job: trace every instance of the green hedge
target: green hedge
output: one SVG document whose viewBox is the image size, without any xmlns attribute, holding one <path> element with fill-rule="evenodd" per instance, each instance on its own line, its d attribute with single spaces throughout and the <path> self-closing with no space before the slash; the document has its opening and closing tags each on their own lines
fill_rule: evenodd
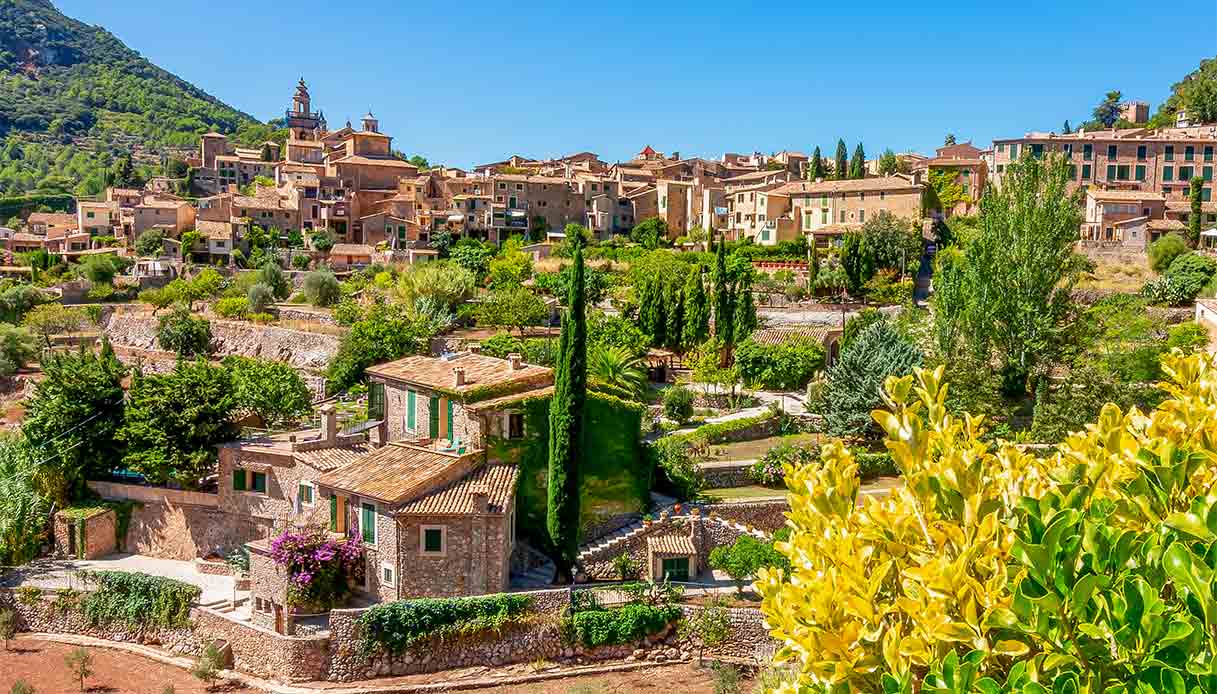
<svg viewBox="0 0 1217 694">
<path fill-rule="evenodd" d="M 91 626 L 98 626 L 119 622 L 132 626 L 150 626 L 168 628 L 185 627 L 189 625 L 190 606 L 202 595 L 200 588 L 183 582 L 159 576 L 117 571 L 79 571 L 78 576 L 95 589 L 80 596 L 77 607 Z"/>
<path fill-rule="evenodd" d="M 595 609 L 575 613 L 571 617 L 571 629 L 576 642 L 586 647 L 631 643 L 663 630 L 669 624 L 677 620 L 682 615 L 679 607 L 672 605 L 654 605 L 635 603 L 616 609 Z"/>
<path fill-rule="evenodd" d="M 586 409 L 586 455 L 580 462 L 582 527 L 602 516 L 620 513 L 640 513 L 648 506 L 652 477 L 650 457 L 646 455 L 640 434 L 644 407 L 602 393 L 588 392 Z M 518 464 L 522 470 L 516 500 L 520 514 L 517 524 L 523 534 L 541 547 L 547 547 L 546 524 L 549 413 L 550 397 L 528 399 L 521 404 L 525 418 L 525 437 L 518 440 L 495 439 L 491 444 L 490 458 Z"/>
<path fill-rule="evenodd" d="M 365 653 L 380 651 L 397 654 L 412 644 L 429 639 L 501 630 L 506 625 L 521 618 L 533 603 L 530 597 L 516 594 L 498 594 L 484 597 L 436 599 L 431 598 L 393 602 L 372 607 L 358 620 L 364 634 L 360 649 Z"/>
<path fill-rule="evenodd" d="M 75 201 L 72 195 L 66 194 L 32 194 L 28 195 L 0 197 L 0 223 L 14 216 L 29 213 L 44 205 L 58 212 L 71 212 L 75 210 Z"/>
<path fill-rule="evenodd" d="M 900 476 L 901 472 L 895 463 L 890 453 L 886 452 L 872 453 L 864 453 L 854 452 L 854 459 L 858 466 L 859 476 L 864 482 L 882 476 Z"/>
</svg>

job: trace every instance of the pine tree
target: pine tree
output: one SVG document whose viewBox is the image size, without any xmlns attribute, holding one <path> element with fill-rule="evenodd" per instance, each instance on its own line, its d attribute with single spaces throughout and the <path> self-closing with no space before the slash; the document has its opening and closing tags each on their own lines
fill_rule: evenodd
<svg viewBox="0 0 1217 694">
<path fill-rule="evenodd" d="M 1069 119 L 1065 119 L 1063 127 L 1063 134 L 1072 134 L 1073 131 Z"/>
<path fill-rule="evenodd" d="M 848 151 L 843 139 L 839 139 L 836 151 L 834 166 L 834 170 L 835 178 L 839 180 L 843 180 L 847 178 L 848 172 L 848 165 L 847 161 Z"/>
<path fill-rule="evenodd" d="M 683 286 L 673 278 L 666 283 L 665 300 L 666 314 L 665 345 L 668 349 L 679 351 L 682 345 L 685 310 Z"/>
<path fill-rule="evenodd" d="M 865 167 L 866 166 L 864 149 L 861 142 L 859 142 L 854 152 L 850 165 L 849 178 L 854 179 L 864 179 L 866 174 Z"/>
<path fill-rule="evenodd" d="M 132 161 L 130 155 L 125 155 L 117 162 L 114 174 L 114 185 L 120 187 L 130 187 L 134 185 L 135 181 L 135 176 Z"/>
<path fill-rule="evenodd" d="M 704 284 L 704 267 L 698 264 L 689 275 L 685 284 L 684 292 L 685 317 L 682 337 L 684 346 L 688 349 L 692 349 L 703 343 L 709 336 L 710 308 Z"/>
<path fill-rule="evenodd" d="M 744 274 L 736 284 L 735 294 L 733 327 L 737 340 L 741 341 L 755 331 L 758 325 L 757 311 L 752 294 L 752 278 L 750 272 Z"/>
<path fill-rule="evenodd" d="M 956 144 L 956 136 L 952 133 L 948 133 L 944 139 L 944 146 L 952 146 Z"/>
<path fill-rule="evenodd" d="M 727 272 L 724 246 L 721 239 L 717 245 L 715 260 L 715 265 L 712 276 L 714 308 L 714 330 L 715 336 L 723 346 L 731 344 L 733 334 L 732 325 L 733 319 L 730 281 Z"/>
<path fill-rule="evenodd" d="M 814 181 L 824 177 L 824 164 L 819 146 L 816 146 L 808 169 L 808 180 Z"/>
<path fill-rule="evenodd" d="M 576 241 L 573 259 L 573 269 L 567 297 L 568 311 L 563 317 L 549 418 L 547 532 L 553 548 L 552 558 L 556 566 L 555 583 L 571 583 L 578 551 L 580 512 L 580 483 L 579 464 L 584 454 L 584 411 L 587 381 L 585 293 L 585 272 L 581 242 Z"/>
</svg>

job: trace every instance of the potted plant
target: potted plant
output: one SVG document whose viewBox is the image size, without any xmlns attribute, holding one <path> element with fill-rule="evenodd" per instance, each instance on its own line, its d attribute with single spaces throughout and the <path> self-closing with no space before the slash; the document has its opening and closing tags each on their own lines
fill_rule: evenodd
<svg viewBox="0 0 1217 694">
<path fill-rule="evenodd" d="M 644 527 L 650 527 L 653 522 L 653 518 L 651 514 L 645 514 L 643 517 L 643 523 Z"/>
<path fill-rule="evenodd" d="M 674 504 L 673 509 L 674 514 L 680 514 L 682 510 L 682 504 L 678 503 Z"/>
</svg>

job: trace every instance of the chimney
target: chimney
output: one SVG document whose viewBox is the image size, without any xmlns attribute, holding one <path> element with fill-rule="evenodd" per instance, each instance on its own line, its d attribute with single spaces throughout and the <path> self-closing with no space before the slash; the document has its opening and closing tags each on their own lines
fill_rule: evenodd
<svg viewBox="0 0 1217 694">
<path fill-rule="evenodd" d="M 465 385 L 465 368 L 457 366 L 452 368 L 453 374 L 453 386 L 458 387 Z"/>
<path fill-rule="evenodd" d="M 824 181 L 823 177 L 816 177 L 815 182 L 816 183 L 818 184 L 823 182 Z"/>
<path fill-rule="evenodd" d="M 337 433 L 336 409 L 333 403 L 327 403 L 318 408 L 321 415 L 321 430 L 320 439 L 330 444 L 336 443 Z"/>
<path fill-rule="evenodd" d="M 520 370 L 523 366 L 522 355 L 519 353 L 509 353 L 507 356 L 512 371 Z"/>
<path fill-rule="evenodd" d="M 488 489 L 483 485 L 479 485 L 471 488 L 471 497 L 473 509 L 474 514 L 487 514 L 489 511 L 489 496 Z"/>
</svg>

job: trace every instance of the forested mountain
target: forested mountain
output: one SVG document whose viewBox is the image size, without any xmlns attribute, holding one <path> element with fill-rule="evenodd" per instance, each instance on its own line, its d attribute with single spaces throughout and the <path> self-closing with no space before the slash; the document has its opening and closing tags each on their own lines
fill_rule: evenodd
<svg viewBox="0 0 1217 694">
<path fill-rule="evenodd" d="M 238 141 L 257 143 L 271 136 L 273 128 L 229 106 L 178 77 L 152 64 L 103 28 L 87 25 L 61 14 L 49 0 L 0 0 L 0 161 L 0 195 L 38 189 L 93 194 L 105 187 L 105 173 L 117 158 L 130 153 L 146 170 L 157 165 L 164 154 L 195 146 L 199 135 L 210 130 L 235 134 Z"/>
</svg>

